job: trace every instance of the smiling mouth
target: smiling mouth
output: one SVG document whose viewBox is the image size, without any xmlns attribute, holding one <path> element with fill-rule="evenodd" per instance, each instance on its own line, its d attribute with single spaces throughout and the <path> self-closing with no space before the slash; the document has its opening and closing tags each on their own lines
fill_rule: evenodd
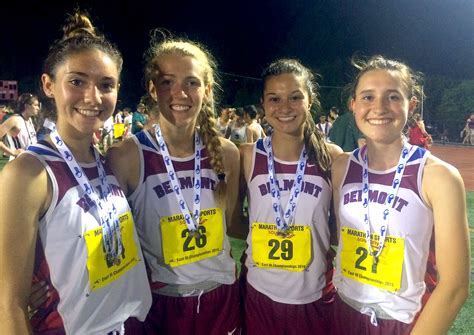
<svg viewBox="0 0 474 335">
<path fill-rule="evenodd" d="M 283 116 L 279 117 L 276 117 L 277 120 L 282 122 L 286 122 L 294 120 L 297 117 L 293 116 Z"/>
<path fill-rule="evenodd" d="M 389 123 L 392 121 L 389 119 L 371 119 L 367 120 L 368 123 L 372 125 L 384 125 Z"/>
<path fill-rule="evenodd" d="M 186 111 L 190 109 L 190 106 L 186 105 L 172 105 L 170 106 L 171 110 L 176 111 Z"/>
<path fill-rule="evenodd" d="M 95 117 L 99 115 L 100 114 L 100 110 L 96 110 L 82 109 L 76 109 L 77 112 L 82 115 L 88 117 Z"/>
</svg>

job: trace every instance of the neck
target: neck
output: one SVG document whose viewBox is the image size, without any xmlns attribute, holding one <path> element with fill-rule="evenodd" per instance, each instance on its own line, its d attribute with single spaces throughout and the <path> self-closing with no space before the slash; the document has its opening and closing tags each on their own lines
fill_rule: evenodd
<svg viewBox="0 0 474 335">
<path fill-rule="evenodd" d="M 391 143 L 375 143 L 367 139 L 367 150 L 369 166 L 370 168 L 378 170 L 386 170 L 391 168 L 397 165 L 398 163 L 403 145 L 403 141 L 401 138 L 396 140 Z"/>
<path fill-rule="evenodd" d="M 275 157 L 282 160 L 287 161 L 297 161 L 299 158 L 302 150 L 304 146 L 304 141 L 303 134 L 299 135 L 292 135 L 275 132 L 272 137 L 272 146 Z"/>
<path fill-rule="evenodd" d="M 172 128 L 164 126 L 160 123 L 160 127 L 164 138 L 167 145 L 168 150 L 171 156 L 184 158 L 194 154 L 194 142 L 195 126 L 188 126 L 184 128 Z M 153 137 L 155 137 L 155 133 L 153 129 Z"/>
<path fill-rule="evenodd" d="M 90 163 L 95 161 L 95 157 L 91 149 L 92 134 L 80 134 L 69 131 L 58 125 L 57 130 L 61 138 L 68 148 L 72 153 L 77 162 L 86 163 Z"/>
<path fill-rule="evenodd" d="M 23 119 L 27 121 L 30 119 L 30 115 L 25 111 L 21 113 L 20 112 L 20 117 L 21 115 Z"/>
</svg>

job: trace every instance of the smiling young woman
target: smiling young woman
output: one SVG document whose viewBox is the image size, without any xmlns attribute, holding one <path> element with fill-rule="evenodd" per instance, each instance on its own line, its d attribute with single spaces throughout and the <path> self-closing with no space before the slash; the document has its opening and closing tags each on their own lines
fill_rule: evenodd
<svg viewBox="0 0 474 335">
<path fill-rule="evenodd" d="M 238 191 L 239 165 L 238 150 L 232 142 L 218 135 L 214 115 L 214 95 L 216 67 L 212 57 L 203 47 L 192 41 L 166 39 L 153 42 L 146 55 L 145 77 L 150 97 L 150 113 L 156 122 L 152 129 L 142 131 L 109 150 L 108 159 L 125 190 L 137 219 L 137 229 L 151 275 L 150 283 L 153 295 L 153 305 L 144 324 L 128 325 L 126 330 L 135 335 L 144 327 L 147 334 L 216 334 L 239 333 L 241 328 L 240 302 L 235 263 L 230 255 L 230 245 L 227 234 Z"/>
<path fill-rule="evenodd" d="M 329 334 L 334 292 L 332 281 L 332 251 L 330 247 L 330 235 L 329 215 L 331 204 L 331 187 L 329 176 L 331 162 L 341 151 L 337 146 L 325 142 L 322 134 L 317 131 L 309 109 L 312 104 L 319 105 L 317 86 L 311 71 L 295 59 L 280 59 L 270 64 L 262 73 L 262 103 L 266 118 L 273 129 L 272 135 L 251 144 L 244 144 L 239 147 L 241 155 L 243 181 L 247 190 L 249 206 L 249 222 L 244 233 L 247 243 L 244 273 L 244 295 L 246 328 L 248 334 Z"/>
<path fill-rule="evenodd" d="M 457 169 L 429 153 L 425 149 L 408 144 L 403 132 L 408 116 L 413 112 L 421 96 L 419 76 L 405 64 L 376 55 L 367 61 L 356 64 L 360 71 L 352 87 L 352 107 L 358 128 L 364 133 L 367 145 L 350 153 L 345 153 L 336 159 L 332 171 L 334 202 L 338 216 L 339 240 L 334 281 L 338 292 L 333 326 L 334 334 L 446 334 L 468 294 L 469 288 L 469 238 L 463 182 Z"/>
<path fill-rule="evenodd" d="M 114 111 L 117 98 L 122 59 L 118 50 L 103 37 L 96 32 L 88 17 L 78 12 L 68 17 L 64 30 L 64 37 L 52 45 L 44 65 L 42 80 L 44 93 L 54 100 L 57 112 L 57 126 L 47 138 L 32 146 L 0 173 L 0 188 L 9 192 L 0 192 L 0 259 L 3 273 L 0 288 L 0 321 L 4 332 L 10 334 L 46 333 L 65 334 L 122 334 L 125 321 L 130 317 L 144 319 L 151 305 L 151 295 L 148 287 L 144 262 L 130 209 L 116 178 L 91 145 L 92 135 Z M 49 288 L 49 297 L 32 316 L 28 314 L 27 303 L 32 283 L 44 281 Z"/>
</svg>

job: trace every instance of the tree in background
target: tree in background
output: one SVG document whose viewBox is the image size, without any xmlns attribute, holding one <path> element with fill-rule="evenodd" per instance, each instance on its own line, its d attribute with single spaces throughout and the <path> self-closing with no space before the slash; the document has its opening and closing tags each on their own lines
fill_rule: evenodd
<svg viewBox="0 0 474 335">
<path fill-rule="evenodd" d="M 436 112 L 438 124 L 442 124 L 447 129 L 450 140 L 459 141 L 459 134 L 465 124 L 467 117 L 472 113 L 474 113 L 474 80 L 465 80 L 456 86 L 445 90 L 442 95 L 441 102 Z"/>
</svg>

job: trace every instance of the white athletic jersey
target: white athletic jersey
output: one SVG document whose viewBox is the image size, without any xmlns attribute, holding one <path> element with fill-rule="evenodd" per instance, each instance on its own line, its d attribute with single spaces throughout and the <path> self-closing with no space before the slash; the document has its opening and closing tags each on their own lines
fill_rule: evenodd
<svg viewBox="0 0 474 335">
<path fill-rule="evenodd" d="M 228 124 L 230 122 L 223 123 L 225 124 L 221 123 L 221 121 L 219 117 L 216 122 L 216 125 L 220 135 L 225 136 L 225 134 L 227 130 Z"/>
<path fill-rule="evenodd" d="M 229 140 L 231 140 L 234 144 L 239 145 L 243 143 L 247 143 L 248 142 L 247 137 L 247 125 L 244 125 L 240 127 L 235 126 L 235 124 L 234 124 L 229 127 L 231 127 L 231 131 L 230 135 Z"/>
<path fill-rule="evenodd" d="M 9 143 L 9 147 L 15 150 L 18 149 L 26 149 L 29 145 L 37 143 L 36 131 L 31 118 L 25 120 L 20 114 L 15 114 L 11 117 L 16 117 L 21 118 L 20 123 L 19 121 L 20 126 L 20 130 L 17 136 L 7 136 L 8 141 Z M 10 156 L 9 159 L 10 161 L 14 159 L 14 156 Z"/>
<path fill-rule="evenodd" d="M 329 138 L 329 133 L 332 126 L 333 125 L 329 122 L 325 122 L 324 124 L 320 123 L 319 123 L 316 125 L 317 129 L 321 132 L 325 140 L 328 140 Z"/>
<path fill-rule="evenodd" d="M 367 253 L 367 243 L 365 239 L 364 214 L 361 196 L 362 188 L 362 161 L 359 148 L 351 154 L 340 191 L 339 210 L 339 241 L 334 282 L 338 291 L 344 296 L 364 306 L 371 305 L 380 309 L 394 319 L 407 323 L 412 322 L 436 284 L 437 277 L 434 254 L 433 213 L 422 198 L 421 185 L 423 170 L 428 155 L 424 149 L 416 148 L 409 159 L 403 174 L 398 194 L 393 201 L 386 236 L 385 245 L 375 269 L 373 267 L 373 258 Z M 380 224 L 385 208 L 384 204 L 392 184 L 396 167 L 383 171 L 369 170 L 369 215 L 373 233 L 380 235 Z M 342 250 L 351 250 L 356 252 L 346 252 Z M 356 246 L 350 249 L 351 244 Z"/>
<path fill-rule="evenodd" d="M 251 226 L 247 240 L 246 260 L 245 264 L 248 270 L 247 281 L 257 290 L 277 302 L 289 304 L 304 304 L 314 302 L 331 289 L 332 260 L 329 254 L 330 244 L 330 234 L 328 220 L 332 193 L 329 179 L 323 175 L 317 165 L 308 163 L 306 164 L 302 187 L 297 204 L 294 223 L 310 227 L 310 243 L 308 247 L 310 258 L 309 265 L 302 271 L 296 272 L 283 269 L 279 269 L 258 267 L 253 259 L 254 245 L 252 244 L 253 224 L 258 223 L 269 224 L 275 224 L 275 218 L 272 206 L 272 196 L 269 187 L 267 157 L 262 138 L 254 144 L 253 162 L 249 181 L 247 179 L 249 208 L 249 221 Z M 282 208 L 286 206 L 295 177 L 297 162 L 287 162 L 275 159 L 275 170 L 279 186 Z M 272 248 L 266 248 L 265 257 L 280 257 L 281 249 L 279 249 L 271 256 Z M 298 247 L 293 245 L 296 252 Z M 273 243 L 272 247 L 277 247 Z"/>
<path fill-rule="evenodd" d="M 131 316 L 144 320 L 151 305 L 151 296 L 143 257 L 132 220 L 127 220 L 128 225 L 122 228 L 122 239 L 124 246 L 120 265 L 109 265 L 100 250 L 95 251 L 100 257 L 98 262 L 91 262 L 93 266 L 105 269 L 106 276 L 91 281 L 93 271 L 89 268 L 90 252 L 94 249 L 86 246 L 92 244 L 88 240 L 99 226 L 95 209 L 83 196 L 84 192 L 78 185 L 76 180 L 59 153 L 46 142 L 42 141 L 28 148 L 27 153 L 32 154 L 43 164 L 48 174 L 52 187 L 52 197 L 51 204 L 44 216 L 39 220 L 39 231 L 36 252 L 33 281 L 45 280 L 50 286 L 52 295 L 31 320 L 34 333 L 57 331 L 67 334 L 104 334 L 121 328 L 122 324 Z M 125 197 L 110 169 L 106 166 L 108 181 L 112 189 L 111 199 L 121 219 L 132 217 Z M 94 187 L 100 187 L 96 163 L 80 164 Z M 102 240 L 102 236 L 95 233 L 95 238 Z M 128 237 L 126 244 L 125 233 Z"/>
<path fill-rule="evenodd" d="M 236 281 L 235 264 L 230 255 L 230 244 L 226 234 L 225 216 L 222 212 L 222 220 L 218 224 L 223 233 L 221 243 L 218 247 L 221 251 L 215 256 L 173 267 L 165 261 L 164 243 L 169 243 L 170 239 L 163 241 L 162 231 L 165 227 L 174 228 L 181 227 L 180 233 L 184 234 L 177 244 L 182 243 L 186 240 L 190 247 L 198 251 L 199 247 L 195 245 L 194 239 L 187 240 L 187 226 L 176 218 L 182 213 L 170 181 L 162 155 L 158 151 L 152 138 L 148 131 L 141 131 L 133 137 L 139 149 L 140 163 L 140 173 L 138 187 L 129 197 L 136 223 L 138 233 L 148 267 L 151 271 L 152 287 L 158 287 L 164 284 L 170 284 L 191 285 L 207 281 L 212 281 L 224 284 L 231 284 Z M 179 180 L 181 191 L 188 206 L 192 212 L 194 200 L 194 155 L 186 158 L 179 158 L 171 157 L 176 175 Z M 217 207 L 213 192 L 218 179 L 210 164 L 207 151 L 204 147 L 201 153 L 201 212 Z M 172 225 L 163 225 L 160 220 L 166 220 L 166 216 L 174 218 Z"/>
</svg>

